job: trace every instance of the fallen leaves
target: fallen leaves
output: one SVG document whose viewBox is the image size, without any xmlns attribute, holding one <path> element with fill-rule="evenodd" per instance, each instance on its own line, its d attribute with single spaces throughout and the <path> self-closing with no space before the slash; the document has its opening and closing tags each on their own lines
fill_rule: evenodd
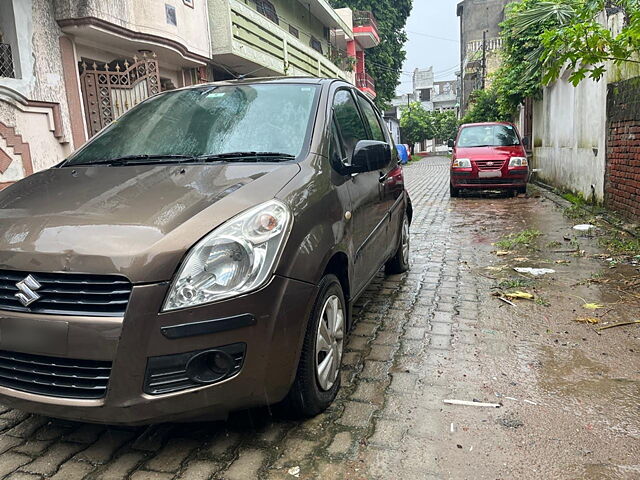
<svg viewBox="0 0 640 480">
<path fill-rule="evenodd" d="M 593 317 L 579 317 L 574 320 L 579 323 L 592 324 L 596 324 L 600 323 L 600 319 Z"/>
<path fill-rule="evenodd" d="M 600 304 L 594 303 L 586 303 L 581 306 L 584 308 L 590 310 L 594 310 L 601 309 L 605 308 L 605 306 Z"/>
<path fill-rule="evenodd" d="M 517 292 L 512 292 L 504 294 L 504 296 L 510 299 L 523 299 L 532 300 L 535 298 L 534 295 L 529 293 L 520 291 L 515 291 Z"/>
<path fill-rule="evenodd" d="M 515 307 L 516 305 L 511 300 L 525 299 L 526 300 L 534 300 L 535 296 L 529 293 L 521 291 L 510 292 L 506 293 L 500 291 L 492 292 L 492 296 L 496 297 L 503 302 Z"/>
</svg>

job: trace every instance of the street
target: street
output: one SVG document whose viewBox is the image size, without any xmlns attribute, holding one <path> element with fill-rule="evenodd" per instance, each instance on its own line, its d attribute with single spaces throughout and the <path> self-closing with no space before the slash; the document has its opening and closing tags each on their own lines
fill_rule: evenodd
<svg viewBox="0 0 640 480">
<path fill-rule="evenodd" d="M 500 195 L 449 197 L 448 158 L 430 158 L 407 165 L 405 172 L 414 207 L 410 273 L 391 277 L 379 275 L 355 308 L 356 323 L 349 338 L 338 399 L 327 412 L 305 422 L 291 421 L 281 412 L 267 409 L 233 414 L 227 423 L 202 423 L 130 428 L 114 428 L 49 419 L 3 408 L 0 417 L 0 478 L 25 479 L 222 479 L 537 479 L 550 478 L 577 479 L 640 478 L 640 363 L 638 359 L 640 328 L 639 324 L 596 331 L 597 327 L 639 319 L 638 267 L 616 263 L 600 252 L 601 237 L 572 229 L 577 222 L 562 214 L 564 209 L 531 187 L 528 198 Z M 513 267 L 542 267 L 556 271 L 538 277 L 513 271 Z M 519 291 L 534 294 L 534 299 L 499 298 L 491 293 Z M 445 399 L 499 404 L 499 408 L 444 404 Z M 520 243 L 522 231 L 531 234 Z"/>
</svg>

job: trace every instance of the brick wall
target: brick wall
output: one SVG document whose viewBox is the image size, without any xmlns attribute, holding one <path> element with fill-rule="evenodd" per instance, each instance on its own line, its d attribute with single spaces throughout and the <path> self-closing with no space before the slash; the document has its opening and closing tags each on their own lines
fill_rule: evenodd
<svg viewBox="0 0 640 480">
<path fill-rule="evenodd" d="M 636 220 L 640 217 L 640 76 L 629 80 L 610 84 L 608 88 L 607 109 L 608 130 L 607 135 L 607 156 L 605 186 L 605 205 L 609 208 L 616 210 L 631 219 Z"/>
</svg>

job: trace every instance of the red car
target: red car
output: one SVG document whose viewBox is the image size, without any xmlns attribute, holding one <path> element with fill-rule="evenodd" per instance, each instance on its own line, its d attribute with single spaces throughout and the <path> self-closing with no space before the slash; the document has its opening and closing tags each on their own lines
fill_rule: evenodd
<svg viewBox="0 0 640 480">
<path fill-rule="evenodd" d="M 529 170 L 526 152 L 527 138 L 521 138 L 515 126 L 509 123 L 492 122 L 490 123 L 464 124 L 460 128 L 455 143 L 449 143 L 453 148 L 450 179 L 450 193 L 452 197 L 458 197 L 462 189 L 499 189 L 512 190 L 515 194 L 526 192 Z"/>
</svg>

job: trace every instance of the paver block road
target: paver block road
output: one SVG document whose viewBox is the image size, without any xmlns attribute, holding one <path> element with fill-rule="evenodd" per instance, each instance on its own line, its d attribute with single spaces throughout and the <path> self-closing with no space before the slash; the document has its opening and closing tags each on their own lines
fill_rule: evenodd
<svg viewBox="0 0 640 480">
<path fill-rule="evenodd" d="M 49 419 L 3 408 L 0 415 L 0 478 L 23 479 L 251 479 L 321 478 L 325 479 L 640 478 L 640 452 L 638 331 L 611 329 L 605 337 L 574 321 L 581 304 L 573 295 L 615 304 L 610 314 L 622 318 L 638 313 L 637 303 L 611 298 L 598 284 L 579 284 L 604 268 L 601 261 L 586 254 L 555 264 L 562 255 L 543 248 L 499 258 L 492 244 L 507 234 L 530 228 L 538 229 L 548 242 L 563 242 L 571 226 L 559 207 L 544 198 L 511 198 L 499 195 L 448 198 L 448 159 L 432 158 L 407 166 L 406 175 L 414 206 L 412 230 L 412 269 L 405 275 L 384 277 L 381 273 L 356 305 L 356 324 L 347 343 L 339 398 L 327 412 L 306 421 L 294 421 L 267 409 L 235 413 L 228 422 L 162 425 L 145 428 L 114 428 Z M 490 295 L 506 281 L 535 292 L 538 302 L 517 302 L 514 308 Z M 559 273 L 545 280 L 513 276 L 512 265 L 525 262 L 551 262 Z M 502 403 L 497 409 L 443 405 L 446 398 Z M 577 239 L 588 252 L 598 251 L 593 239 Z"/>
</svg>

